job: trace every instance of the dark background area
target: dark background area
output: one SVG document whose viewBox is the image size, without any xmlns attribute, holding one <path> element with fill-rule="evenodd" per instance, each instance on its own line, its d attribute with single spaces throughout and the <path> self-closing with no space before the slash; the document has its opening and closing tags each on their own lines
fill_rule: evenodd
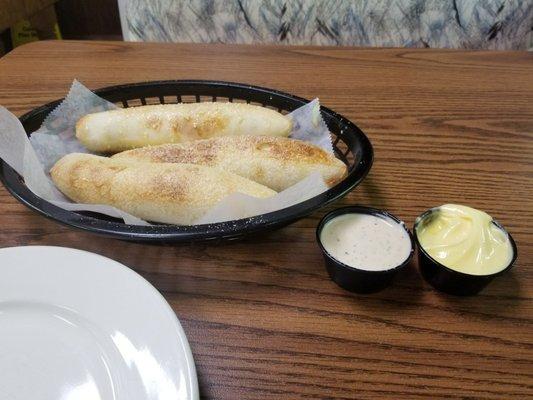
<svg viewBox="0 0 533 400">
<path fill-rule="evenodd" d="M 121 26 L 117 0 L 0 0 L 0 56 L 12 50 L 16 42 L 13 38 L 14 26 L 22 20 L 27 20 L 31 23 L 32 34 L 38 36 L 39 40 L 54 39 L 56 36 L 53 27 L 57 23 L 62 39 L 83 40 L 122 40 Z"/>
<path fill-rule="evenodd" d="M 122 35 L 117 0 L 60 0 L 55 5 L 58 22 L 62 35 L 64 39 L 122 40 Z"/>
</svg>

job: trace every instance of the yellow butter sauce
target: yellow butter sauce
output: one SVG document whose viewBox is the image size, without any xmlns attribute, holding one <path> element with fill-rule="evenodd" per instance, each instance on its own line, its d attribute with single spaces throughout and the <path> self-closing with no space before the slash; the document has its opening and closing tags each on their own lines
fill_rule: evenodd
<svg viewBox="0 0 533 400">
<path fill-rule="evenodd" d="M 443 265 L 457 271 L 473 275 L 487 275 L 496 273 L 506 268 L 510 263 L 513 257 L 513 249 L 507 233 L 493 223 L 492 217 L 484 212 L 467 206 L 454 204 L 446 204 L 436 209 L 417 223 L 416 231 L 419 243 L 428 254 Z"/>
</svg>

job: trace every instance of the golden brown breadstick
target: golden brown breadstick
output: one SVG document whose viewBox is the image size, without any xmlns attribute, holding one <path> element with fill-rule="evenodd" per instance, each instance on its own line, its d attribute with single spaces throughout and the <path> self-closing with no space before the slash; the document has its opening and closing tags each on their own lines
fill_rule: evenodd
<svg viewBox="0 0 533 400">
<path fill-rule="evenodd" d="M 236 136 L 234 137 L 221 137 L 181 144 L 171 144 L 135 149 L 116 154 L 111 158 L 118 159 L 136 161 L 186 163 L 216 167 L 222 170 L 231 172 L 269 187 L 277 191 L 281 191 L 293 185 L 306 177 L 312 172 L 319 171 L 327 184 L 332 185 L 341 179 L 346 172 L 346 165 L 333 155 L 314 145 L 298 140 L 279 137 L 255 136 Z"/>
<path fill-rule="evenodd" d="M 100 152 L 111 153 L 139 147 L 169 143 L 179 143 L 219 136 L 246 135 L 288 136 L 291 130 L 292 123 L 290 119 L 275 111 L 264 107 L 241 103 L 227 103 L 206 102 L 202 103 L 192 103 L 153 105 L 106 111 L 86 115 L 77 122 L 76 129 L 76 137 L 90 150 Z"/>
<path fill-rule="evenodd" d="M 260 198 L 274 196 L 276 192 L 262 185 L 231 173 L 200 165 L 163 163 L 141 163 L 103 157 L 88 154 L 72 153 L 61 158 L 50 171 L 52 179 L 61 192 L 74 201 L 82 203 L 105 204 L 113 206 L 145 220 L 177 224 L 191 224 L 227 195 L 237 192 Z"/>
</svg>

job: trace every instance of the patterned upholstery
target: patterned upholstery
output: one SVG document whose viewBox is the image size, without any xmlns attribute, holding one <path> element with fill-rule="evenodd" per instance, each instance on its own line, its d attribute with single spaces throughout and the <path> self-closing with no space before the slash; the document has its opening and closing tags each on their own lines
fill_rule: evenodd
<svg viewBox="0 0 533 400">
<path fill-rule="evenodd" d="M 124 38 L 133 41 L 253 43 L 411 47 L 494 49 L 527 49 L 533 46 L 533 0 L 262 0 L 119 0 Z"/>
</svg>

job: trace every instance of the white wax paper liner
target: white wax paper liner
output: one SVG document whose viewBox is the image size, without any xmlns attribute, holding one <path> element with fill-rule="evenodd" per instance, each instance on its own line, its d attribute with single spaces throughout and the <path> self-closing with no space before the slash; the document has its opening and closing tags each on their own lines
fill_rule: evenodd
<svg viewBox="0 0 533 400">
<path fill-rule="evenodd" d="M 126 224 L 141 225 L 149 225 L 147 222 L 116 208 L 106 205 L 72 203 L 57 190 L 50 178 L 48 172 L 55 162 L 68 153 L 77 152 L 90 152 L 75 138 L 75 126 L 80 117 L 90 113 L 118 108 L 117 106 L 98 96 L 75 79 L 65 100 L 49 114 L 39 129 L 32 134 L 29 140 L 19 120 L 6 109 L 0 106 L 0 157 L 23 177 L 28 188 L 38 196 L 66 210 L 79 211 L 91 211 L 123 219 Z M 327 186 L 318 173 L 313 173 L 300 182 L 270 198 L 260 199 L 238 193 L 233 194 L 225 198 L 198 220 L 195 224 L 213 223 L 249 217 L 274 211 L 299 203 L 327 190 Z M 331 153 L 333 152 L 329 130 L 321 117 L 319 101 L 316 99 L 287 115 L 293 122 L 293 129 L 289 137 L 313 143 Z"/>
</svg>

